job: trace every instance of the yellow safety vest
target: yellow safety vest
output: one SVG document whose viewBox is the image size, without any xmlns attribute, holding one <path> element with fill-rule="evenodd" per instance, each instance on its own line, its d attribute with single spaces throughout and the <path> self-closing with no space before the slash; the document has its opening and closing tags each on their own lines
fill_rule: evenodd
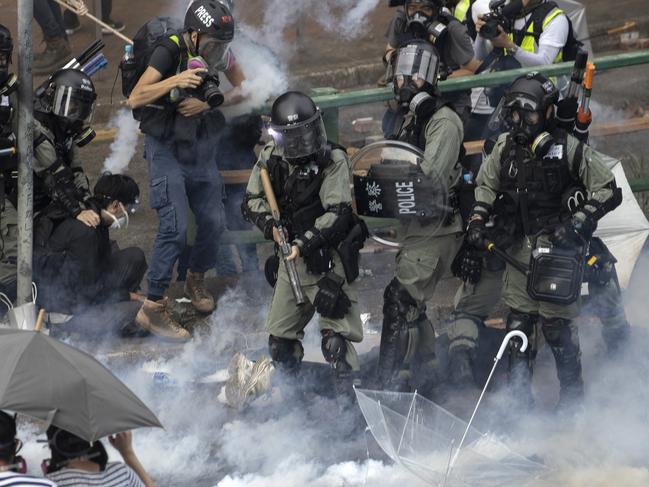
<svg viewBox="0 0 649 487">
<path fill-rule="evenodd" d="M 537 49 L 537 40 L 534 35 L 534 22 L 531 22 L 524 37 L 522 42 L 518 47 L 528 52 L 535 53 Z M 555 18 L 559 15 L 564 13 L 561 9 L 555 8 L 546 16 L 542 24 L 542 30 Z M 555 64 L 561 62 L 563 58 L 563 49 L 561 49 L 555 60 Z M 510 32 L 509 37 L 514 43 L 514 34 Z"/>
<path fill-rule="evenodd" d="M 454 14 L 455 18 L 461 22 L 464 22 L 466 19 L 467 13 L 471 5 L 471 0 L 460 0 L 455 8 Z"/>
</svg>

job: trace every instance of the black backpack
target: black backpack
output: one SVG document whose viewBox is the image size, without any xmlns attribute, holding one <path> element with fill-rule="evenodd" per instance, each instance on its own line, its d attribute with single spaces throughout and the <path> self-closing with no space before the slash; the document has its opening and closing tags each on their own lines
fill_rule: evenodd
<svg viewBox="0 0 649 487">
<path fill-rule="evenodd" d="M 128 98 L 139 79 L 148 66 L 150 58 L 156 47 L 160 45 L 164 46 L 170 50 L 174 56 L 179 56 L 179 46 L 169 39 L 170 36 L 183 32 L 183 24 L 180 20 L 169 17 L 155 17 L 141 27 L 133 39 L 133 49 L 134 59 L 129 62 L 122 61 L 120 64 L 120 69 L 122 73 L 122 91 L 124 96 Z"/>
<path fill-rule="evenodd" d="M 526 31 L 530 24 L 533 24 L 533 35 L 537 43 L 543 31 L 543 23 L 548 14 L 559 6 L 553 1 L 549 1 L 541 4 L 533 11 L 529 21 L 524 30 Z M 563 48 L 563 61 L 574 61 L 579 50 L 583 50 L 584 44 L 576 38 L 572 22 L 568 15 L 564 12 L 569 24 L 569 31 L 565 46 Z"/>
</svg>

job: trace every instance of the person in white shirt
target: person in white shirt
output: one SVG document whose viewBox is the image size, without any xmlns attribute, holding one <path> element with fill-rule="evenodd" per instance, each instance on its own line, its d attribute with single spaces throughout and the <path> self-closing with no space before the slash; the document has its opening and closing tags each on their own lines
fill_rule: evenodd
<svg viewBox="0 0 649 487">
<path fill-rule="evenodd" d="M 16 425 L 15 416 L 12 416 L 3 411 L 0 411 L 0 487 L 58 487 L 55 483 L 49 480 L 25 475 L 26 465 L 23 459 L 18 454 L 22 446 L 21 442 L 16 436 Z"/>
</svg>

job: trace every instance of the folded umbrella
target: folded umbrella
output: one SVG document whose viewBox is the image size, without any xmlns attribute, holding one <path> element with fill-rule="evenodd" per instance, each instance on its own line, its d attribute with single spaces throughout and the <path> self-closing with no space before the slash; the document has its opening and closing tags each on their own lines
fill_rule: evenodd
<svg viewBox="0 0 649 487">
<path fill-rule="evenodd" d="M 45 421 L 91 442 L 106 436 L 141 427 L 162 427 L 158 419 L 134 393 L 91 355 L 37 332 L 11 329 L 0 329 L 0 409 L 6 409 Z"/>
</svg>

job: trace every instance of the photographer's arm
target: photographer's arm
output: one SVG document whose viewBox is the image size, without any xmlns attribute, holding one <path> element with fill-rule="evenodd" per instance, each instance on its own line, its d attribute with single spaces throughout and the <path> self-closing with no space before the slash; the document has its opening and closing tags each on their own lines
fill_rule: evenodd
<svg viewBox="0 0 649 487">
<path fill-rule="evenodd" d="M 139 79 L 128 100 L 129 107 L 133 109 L 140 108 L 156 101 L 169 93 L 174 88 L 197 88 L 202 82 L 202 78 L 196 73 L 208 71 L 203 68 L 190 69 L 163 80 L 160 72 L 153 67 L 149 66 Z"/>
<path fill-rule="evenodd" d="M 245 76 L 238 63 L 234 63 L 230 68 L 224 72 L 226 77 L 232 86 L 232 89 L 224 93 L 224 106 L 238 104 L 245 99 L 241 92 L 242 83 L 245 81 Z"/>
</svg>

